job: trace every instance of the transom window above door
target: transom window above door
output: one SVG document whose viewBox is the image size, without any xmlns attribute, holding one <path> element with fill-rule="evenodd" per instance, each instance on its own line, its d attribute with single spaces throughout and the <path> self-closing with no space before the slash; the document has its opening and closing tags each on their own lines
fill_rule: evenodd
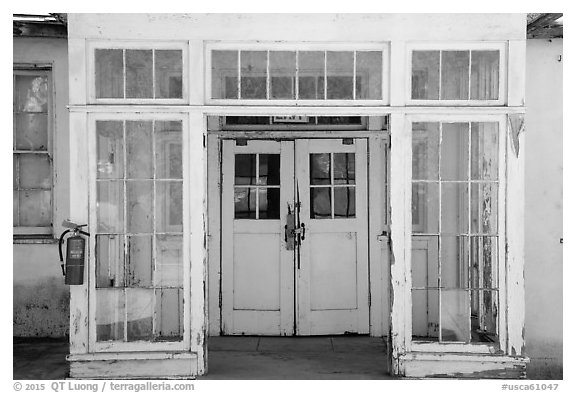
<svg viewBox="0 0 576 393">
<path fill-rule="evenodd" d="M 187 63 L 186 46 L 180 43 L 128 43 L 124 44 L 115 42 L 114 46 L 104 43 L 92 43 L 90 64 L 89 98 L 91 102 L 102 103 L 146 103 L 150 102 L 167 104 L 184 103 L 186 98 Z"/>
<path fill-rule="evenodd" d="M 407 89 L 410 93 L 409 102 L 413 104 L 440 105 L 503 104 L 505 87 L 505 44 L 491 43 L 484 44 L 454 44 L 438 45 L 424 44 L 411 46 L 408 50 L 410 69 L 410 84 Z"/>
<path fill-rule="evenodd" d="M 383 100 L 383 68 L 385 52 L 379 47 L 356 50 L 337 48 L 325 49 L 306 46 L 306 50 L 298 48 L 281 48 L 274 50 L 254 48 L 246 49 L 212 49 L 209 54 L 211 75 L 210 98 L 220 100 L 331 100 Z"/>
</svg>

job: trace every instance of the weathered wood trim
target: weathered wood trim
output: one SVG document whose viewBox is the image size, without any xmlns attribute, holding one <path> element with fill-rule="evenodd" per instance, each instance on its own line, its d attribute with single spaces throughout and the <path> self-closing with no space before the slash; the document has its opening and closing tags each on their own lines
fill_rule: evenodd
<svg viewBox="0 0 576 393">
<path fill-rule="evenodd" d="M 507 169 L 506 206 L 506 254 L 507 286 L 506 291 L 507 305 L 508 341 L 507 354 L 514 356 L 520 356 L 525 354 L 524 345 L 525 297 L 524 274 L 524 219 L 524 165 L 526 148 L 525 143 L 524 118 L 508 118 L 506 147 Z"/>
<path fill-rule="evenodd" d="M 447 107 L 414 106 L 410 107 L 398 106 L 334 106 L 284 106 L 229 105 L 225 106 L 177 105 L 131 105 L 120 104 L 116 105 L 69 105 L 70 112 L 103 112 L 110 113 L 119 112 L 123 113 L 134 112 L 194 112 L 200 110 L 207 115 L 227 115 L 232 116 L 236 115 L 249 116 L 274 115 L 297 115 L 320 116 L 381 116 L 394 113 L 405 114 L 439 114 L 446 115 L 469 114 L 493 114 L 526 113 L 525 107 L 515 107 L 497 106 L 491 107 L 461 106 Z"/>
<path fill-rule="evenodd" d="M 526 359 L 517 357 L 472 354 L 426 353 L 410 353 L 403 356 L 399 361 L 402 365 L 405 372 L 404 376 L 410 378 L 464 378 L 517 379 L 526 377 Z"/>
<path fill-rule="evenodd" d="M 410 320 L 410 284 L 407 280 L 409 269 L 410 256 L 409 252 L 410 238 L 410 222 L 411 218 L 410 199 L 411 143 L 411 137 L 410 130 L 403 115 L 399 114 L 392 114 L 390 123 L 391 127 L 390 172 L 390 224 L 392 251 L 390 259 L 391 294 L 390 298 L 391 306 L 391 327 L 390 336 L 392 348 L 390 353 L 392 364 L 392 374 L 397 375 L 403 375 L 402 365 L 399 361 L 400 357 L 407 352 L 407 338 L 411 337 Z"/>
<path fill-rule="evenodd" d="M 379 235 L 385 230 L 385 182 L 381 180 L 385 178 L 384 164 L 385 152 L 384 138 L 388 134 L 371 136 L 368 140 L 368 164 L 369 178 L 368 187 L 369 191 L 368 210 L 369 229 L 368 234 L 369 259 L 370 317 L 370 336 L 382 336 L 388 333 L 388 306 L 384 288 L 388 288 L 388 282 L 383 278 L 386 276 L 385 271 L 388 267 L 387 255 L 388 239 L 379 239 Z"/>
<path fill-rule="evenodd" d="M 89 354 L 92 356 L 70 356 L 66 359 L 70 362 L 70 378 L 75 379 L 130 379 L 137 378 L 150 379 L 154 378 L 187 379 L 198 375 L 196 367 L 199 358 L 193 353 L 174 353 L 140 352 L 136 354 L 105 354 L 108 356 L 101 356 L 104 354 Z"/>
<path fill-rule="evenodd" d="M 183 79 L 183 97 L 189 97 L 189 103 L 192 105 L 202 105 L 205 96 L 204 85 L 204 81 L 208 74 L 205 75 L 205 70 L 209 70 L 211 68 L 204 68 L 204 43 L 200 40 L 190 40 L 188 48 L 188 53 L 189 75 L 188 73 L 189 82 L 186 84 L 186 78 Z"/>
<path fill-rule="evenodd" d="M 507 105 L 510 107 L 521 107 L 525 105 L 526 63 L 526 40 L 511 40 L 508 44 L 508 78 L 507 76 L 508 90 Z"/>
<path fill-rule="evenodd" d="M 221 291 L 221 181 L 220 140 L 217 135 L 208 134 L 208 150 L 207 154 L 208 160 L 208 197 L 207 201 L 208 205 L 208 269 L 209 273 L 208 277 L 208 295 L 209 335 L 219 335 L 221 331 L 220 297 Z"/>
<path fill-rule="evenodd" d="M 87 114 L 73 113 L 70 117 L 70 200 L 75 202 L 70 204 L 70 221 L 82 224 L 88 223 L 89 189 L 88 152 L 88 139 Z M 84 285 L 70 286 L 70 330 L 69 334 L 71 354 L 79 354 L 88 352 L 88 316 L 89 312 L 88 295 L 88 276 L 90 265 L 86 264 L 84 271 Z"/>
<path fill-rule="evenodd" d="M 206 235 L 207 205 L 206 194 L 207 184 L 207 150 L 204 145 L 205 141 L 207 121 L 201 111 L 190 113 L 188 126 L 189 140 L 189 190 L 190 222 L 190 327 L 190 347 L 192 352 L 196 352 L 198 357 L 196 374 L 203 375 L 207 370 L 207 356 L 206 358 L 208 321 L 207 308 L 207 255 L 206 251 L 207 239 Z"/>
<path fill-rule="evenodd" d="M 405 62 L 406 58 L 406 43 L 403 41 L 392 41 L 390 45 L 390 105 L 398 107 L 404 107 L 406 100 L 405 83 L 407 77 L 406 75 L 407 71 Z"/>
</svg>

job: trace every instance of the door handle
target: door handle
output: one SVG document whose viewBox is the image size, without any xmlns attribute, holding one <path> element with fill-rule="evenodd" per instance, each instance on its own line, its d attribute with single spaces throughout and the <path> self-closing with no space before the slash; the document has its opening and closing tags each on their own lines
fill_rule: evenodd
<svg viewBox="0 0 576 393">
<path fill-rule="evenodd" d="M 285 237 L 286 249 L 289 250 L 294 250 L 295 240 L 294 230 L 295 226 L 295 215 L 289 211 L 289 212 L 286 217 L 285 233 Z"/>
</svg>

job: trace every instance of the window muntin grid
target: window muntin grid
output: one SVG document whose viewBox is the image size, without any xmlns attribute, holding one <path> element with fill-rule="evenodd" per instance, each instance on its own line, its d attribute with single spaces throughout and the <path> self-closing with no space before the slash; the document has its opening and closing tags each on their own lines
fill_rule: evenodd
<svg viewBox="0 0 576 393">
<path fill-rule="evenodd" d="M 182 122 L 167 120 L 106 120 L 96 122 L 96 277 L 96 340 L 125 342 L 138 341 L 183 341 L 183 229 Z"/>
<path fill-rule="evenodd" d="M 423 122 L 412 124 L 412 163 L 412 323 L 413 340 L 468 343 L 498 341 L 498 304 L 499 300 L 498 261 L 500 234 L 498 226 L 499 154 L 499 142 L 498 122 L 463 122 L 459 123 Z"/>
</svg>

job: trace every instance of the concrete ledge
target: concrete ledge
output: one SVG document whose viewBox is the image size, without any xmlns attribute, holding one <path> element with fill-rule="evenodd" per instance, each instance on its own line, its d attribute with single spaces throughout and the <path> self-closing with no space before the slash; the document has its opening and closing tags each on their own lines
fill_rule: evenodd
<svg viewBox="0 0 576 393">
<path fill-rule="evenodd" d="M 400 356 L 399 361 L 400 369 L 404 377 L 411 378 L 471 378 L 480 379 L 484 378 L 493 379 L 522 379 L 526 378 L 526 369 L 529 359 L 524 357 L 518 357 L 471 354 L 449 353 L 418 353 L 413 352 Z"/>
<path fill-rule="evenodd" d="M 96 353 L 68 355 L 67 359 L 70 363 L 70 379 L 123 379 L 140 378 L 147 379 L 156 378 L 181 379 L 194 378 L 197 374 L 197 354 L 188 352 L 128 352 L 124 353 Z"/>
</svg>

